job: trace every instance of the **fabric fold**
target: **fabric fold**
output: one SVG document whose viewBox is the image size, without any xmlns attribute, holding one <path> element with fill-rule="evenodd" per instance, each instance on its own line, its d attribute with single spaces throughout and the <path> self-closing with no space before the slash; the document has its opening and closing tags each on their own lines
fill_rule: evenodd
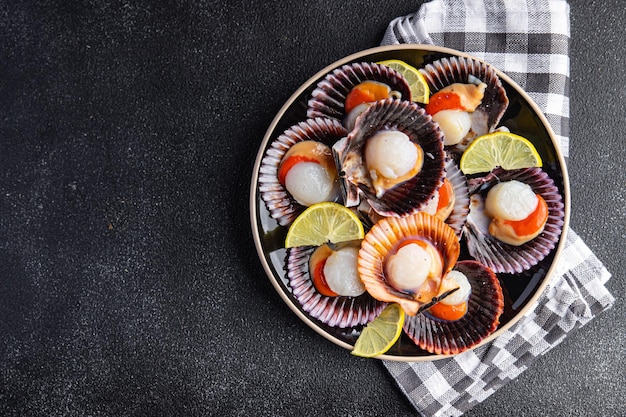
<svg viewBox="0 0 626 417">
<path fill-rule="evenodd" d="M 483 401 L 525 370 L 539 357 L 554 348 L 571 332 L 587 323 L 614 303 L 614 298 L 604 286 L 612 275 L 573 230 L 569 230 L 565 237 L 566 243 L 549 285 L 531 310 L 517 323 L 490 343 L 448 359 L 426 362 L 406 362 L 384 361 L 385 366 L 419 414 L 429 416 L 458 416 Z M 526 91 L 544 113 L 555 133 L 564 157 L 569 157 L 569 6 L 565 0 L 530 0 L 513 2 L 500 0 L 434 0 L 423 4 L 415 14 L 397 18 L 390 22 L 382 41 L 382 45 L 406 43 L 438 45 L 462 51 L 488 62 L 508 75 Z"/>
</svg>

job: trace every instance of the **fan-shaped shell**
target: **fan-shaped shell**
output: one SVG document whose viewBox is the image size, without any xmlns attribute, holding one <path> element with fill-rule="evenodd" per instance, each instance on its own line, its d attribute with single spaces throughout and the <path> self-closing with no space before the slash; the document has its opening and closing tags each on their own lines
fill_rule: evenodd
<svg viewBox="0 0 626 417">
<path fill-rule="evenodd" d="M 411 100 L 411 91 L 405 78 L 397 71 L 384 65 L 366 62 L 359 62 L 345 65 L 333 71 L 317 84 L 308 103 L 307 114 L 308 118 L 325 117 L 343 121 L 347 115 L 344 108 L 344 103 L 349 92 L 356 86 L 365 81 L 377 81 L 388 85 L 391 89 L 400 93 L 403 100 Z"/>
<path fill-rule="evenodd" d="M 454 269 L 464 273 L 467 277 L 472 289 L 468 302 L 468 311 L 461 319 L 453 321 L 442 320 L 432 315 L 427 310 L 420 314 L 413 317 L 407 317 L 404 324 L 404 331 L 419 347 L 431 353 L 448 355 L 457 354 L 475 346 L 498 328 L 499 318 L 504 308 L 504 300 L 501 286 L 494 272 L 487 267 L 476 261 L 460 261 L 455 265 Z"/>
<path fill-rule="evenodd" d="M 484 177 L 469 180 L 470 200 L 470 210 L 464 229 L 464 235 L 470 255 L 492 269 L 497 273 L 520 273 L 531 268 L 546 257 L 556 245 L 560 237 L 564 223 L 564 204 L 560 193 L 553 180 L 540 168 L 531 168 L 508 171 L 498 168 Z M 548 217 L 547 222 L 542 233 L 532 240 L 520 246 L 512 246 L 498 240 L 488 233 L 488 225 L 491 219 L 484 214 L 484 199 L 488 190 L 499 182 L 510 180 L 515 180 L 528 184 L 536 194 L 541 195 L 548 205 Z"/>
<path fill-rule="evenodd" d="M 471 131 L 460 144 L 452 146 L 451 150 L 456 154 L 461 153 L 474 138 L 490 132 L 496 128 L 507 108 L 509 101 L 501 81 L 495 69 L 488 64 L 475 59 L 463 57 L 449 57 L 432 62 L 419 70 L 426 80 L 432 93 L 433 94 L 445 87 L 455 83 L 461 83 L 468 84 L 477 81 L 484 82 L 487 86 L 481 103 L 471 115 Z"/>
<path fill-rule="evenodd" d="M 446 177 L 451 183 L 453 187 L 455 197 L 455 201 L 452 212 L 445 221 L 448 224 L 453 228 L 457 236 L 461 236 L 463 228 L 465 224 L 467 216 L 469 212 L 469 191 L 466 178 L 454 161 L 450 158 L 447 158 L 445 165 Z"/>
<path fill-rule="evenodd" d="M 304 310 L 312 317 L 330 326 L 344 328 L 352 327 L 368 323 L 378 316 L 386 304 L 371 297 L 367 292 L 357 297 L 348 297 L 342 296 L 330 297 L 320 294 L 313 285 L 309 269 L 309 260 L 316 247 L 294 247 L 287 250 L 286 261 L 286 268 L 287 276 L 293 295 Z"/>
<path fill-rule="evenodd" d="M 320 142 L 330 147 L 337 141 L 348 134 L 345 128 L 336 120 L 321 118 L 304 120 L 292 126 L 284 132 L 275 140 L 271 144 L 266 151 L 260 166 L 258 184 L 260 195 L 272 217 L 283 227 L 289 224 L 306 208 L 294 200 L 278 179 L 278 171 L 282 158 L 293 145 L 304 140 L 311 140 Z"/>
<path fill-rule="evenodd" d="M 395 217 L 384 218 L 374 225 L 365 236 L 359 252 L 358 263 L 359 274 L 367 291 L 376 299 L 388 302 L 398 302 L 408 315 L 415 315 L 425 303 L 417 299 L 418 295 L 407 291 L 400 291 L 389 284 L 385 269 L 386 260 L 404 242 L 412 239 L 423 240 L 434 246 L 441 257 L 443 268 L 442 276 L 438 278 L 440 286 L 442 277 L 449 272 L 457 261 L 460 251 L 460 245 L 457 237 L 453 229 L 441 220 L 428 214 L 422 212 L 401 218 Z"/>
<path fill-rule="evenodd" d="M 364 199 L 378 213 L 383 216 L 404 216 L 420 211 L 433 196 L 435 191 L 443 184 L 445 155 L 443 148 L 443 137 L 438 127 L 420 106 L 412 102 L 394 99 L 387 99 L 374 104 L 358 118 L 355 127 L 346 137 L 332 146 L 340 176 L 345 205 L 349 207 L 356 206 Z M 365 164 L 364 154 L 366 142 L 376 133 L 388 129 L 395 129 L 407 135 L 412 142 L 420 146 L 424 155 L 424 161 L 420 172 L 411 178 L 385 191 L 384 195 L 377 197 L 373 184 Z"/>
</svg>

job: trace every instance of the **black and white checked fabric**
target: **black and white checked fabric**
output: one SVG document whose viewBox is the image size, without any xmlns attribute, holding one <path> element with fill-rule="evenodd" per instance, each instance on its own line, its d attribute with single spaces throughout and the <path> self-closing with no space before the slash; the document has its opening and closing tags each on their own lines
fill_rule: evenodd
<svg viewBox="0 0 626 417">
<path fill-rule="evenodd" d="M 613 304 L 614 299 L 605 286 L 611 275 L 581 239 L 571 229 L 566 236 L 566 244 L 551 283 L 532 310 L 506 332 L 487 345 L 445 360 L 411 363 L 384 361 L 385 366 L 420 414 L 427 416 L 458 416 L 484 400 L 509 381 L 513 380 L 539 357 L 560 343 L 570 331 L 582 326 Z M 493 65 L 507 74 L 527 92 L 543 111 L 557 136 L 564 156 L 568 158 L 569 128 L 569 6 L 565 0 L 434 0 L 424 4 L 415 14 L 394 19 L 389 25 L 382 41 L 382 45 L 403 43 L 440 45 L 466 52 Z"/>
<path fill-rule="evenodd" d="M 435 0 L 423 5 L 416 14 L 395 19 L 390 24 L 382 40 L 382 45 L 399 43 L 432 44 L 447 47 L 468 53 L 491 64 L 506 73 L 520 85 L 543 110 L 559 141 L 563 155 L 568 158 L 569 110 L 569 6 L 565 0 L 518 0 L 514 1 L 492 0 Z"/>
</svg>

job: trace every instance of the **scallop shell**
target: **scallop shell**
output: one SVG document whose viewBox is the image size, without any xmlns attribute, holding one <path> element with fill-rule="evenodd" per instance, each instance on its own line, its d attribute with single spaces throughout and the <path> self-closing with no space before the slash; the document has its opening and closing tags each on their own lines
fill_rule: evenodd
<svg viewBox="0 0 626 417">
<path fill-rule="evenodd" d="M 382 82 L 388 85 L 391 89 L 401 93 L 401 98 L 405 100 L 411 100 L 411 91 L 405 78 L 397 71 L 384 65 L 373 63 L 364 62 L 347 64 L 333 71 L 317 84 L 308 103 L 307 116 L 311 118 L 320 117 L 327 117 L 342 121 L 347 117 L 344 107 L 346 96 L 355 86 L 367 80 Z"/>
<path fill-rule="evenodd" d="M 330 147 L 338 140 L 348 134 L 345 128 L 336 120 L 320 118 L 306 120 L 292 126 L 279 136 L 267 149 L 261 163 L 258 182 L 259 193 L 272 217 L 281 225 L 285 226 L 291 223 L 305 208 L 293 199 L 278 179 L 278 170 L 281 160 L 290 147 L 303 140 L 312 140 L 324 143 Z"/>
<path fill-rule="evenodd" d="M 499 318 L 504 308 L 504 299 L 501 286 L 498 279 L 492 270 L 476 261 L 459 261 L 454 268 L 466 275 L 472 288 L 468 303 L 468 311 L 461 319 L 453 321 L 440 319 L 430 314 L 427 310 L 421 314 L 411 317 L 407 317 L 404 324 L 404 330 L 410 339 L 421 348 L 431 353 L 449 355 L 458 354 L 475 346 L 486 337 L 495 331 L 499 324 Z"/>
<path fill-rule="evenodd" d="M 563 228 L 565 215 L 563 201 L 558 189 L 553 180 L 540 168 L 531 168 L 507 171 L 498 167 L 485 177 L 470 179 L 469 186 L 471 203 L 470 210 L 464 229 L 464 235 L 470 255 L 492 269 L 497 273 L 520 273 L 531 268 L 546 257 L 555 247 L 560 237 Z M 548 217 L 547 222 L 542 233 L 534 239 L 520 246 L 512 246 L 498 240 L 488 233 L 488 225 L 490 220 L 483 212 L 484 197 L 489 189 L 499 181 L 516 180 L 528 184 L 536 194 L 541 195 L 548 205 Z"/>
<path fill-rule="evenodd" d="M 304 310 L 312 317 L 330 326 L 342 328 L 346 328 L 366 324 L 379 315 L 387 303 L 376 300 L 366 292 L 358 297 L 347 297 L 343 296 L 333 297 L 324 296 L 317 291 L 312 282 L 309 270 L 309 260 L 316 247 L 294 247 L 287 250 L 286 261 L 286 272 L 293 295 Z"/>
<path fill-rule="evenodd" d="M 448 158 L 445 163 L 445 169 L 446 173 L 445 177 L 449 180 L 453 187 L 455 198 L 454 206 L 452 212 L 445 221 L 448 224 L 453 228 L 457 236 L 461 237 L 469 210 L 469 191 L 466 177 L 452 159 Z"/>
<path fill-rule="evenodd" d="M 426 79 L 432 94 L 453 83 L 473 83 L 478 80 L 487 85 L 482 102 L 471 115 L 472 127 L 467 137 L 460 144 L 449 147 L 456 154 L 461 153 L 475 137 L 481 136 L 494 130 L 500 121 L 508 106 L 509 101 L 501 81 L 493 67 L 479 60 L 463 57 L 448 57 L 433 62 L 418 70 Z"/>
<path fill-rule="evenodd" d="M 387 99 L 375 103 L 358 118 L 355 127 L 346 137 L 335 144 L 333 149 L 339 173 L 344 199 L 344 204 L 349 207 L 357 206 L 364 199 L 374 211 L 383 216 L 403 216 L 418 212 L 426 205 L 443 182 L 445 157 L 442 132 L 425 111 L 415 103 L 403 100 Z M 377 196 L 364 163 L 363 153 L 367 140 L 380 130 L 396 129 L 406 134 L 411 141 L 420 145 L 424 153 L 423 167 L 419 173 L 410 179 L 387 190 L 381 197 Z"/>
<path fill-rule="evenodd" d="M 460 243 L 453 229 L 441 220 L 428 214 L 420 212 L 413 215 L 400 218 L 396 217 L 385 218 L 376 223 L 365 236 L 359 252 L 358 263 L 359 273 L 367 291 L 375 298 L 382 301 L 399 303 L 407 314 L 415 315 L 424 304 L 416 299 L 416 294 L 398 290 L 389 284 L 385 275 L 385 261 L 388 255 L 392 254 L 402 242 L 408 239 L 424 239 L 433 245 L 442 257 L 443 271 L 441 275 L 445 276 L 452 268 L 458 259 L 460 251 Z"/>
</svg>

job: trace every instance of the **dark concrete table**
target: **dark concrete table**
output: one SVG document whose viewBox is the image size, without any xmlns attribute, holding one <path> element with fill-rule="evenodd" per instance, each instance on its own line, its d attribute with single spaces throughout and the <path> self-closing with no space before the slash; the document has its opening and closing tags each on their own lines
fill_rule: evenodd
<svg viewBox="0 0 626 417">
<path fill-rule="evenodd" d="M 0 245 L 0 416 L 175 416 L 235 415 L 256 416 L 349 416 L 410 415 L 413 411 L 379 361 L 355 358 L 309 329 L 284 305 L 263 272 L 253 246 L 248 219 L 248 190 L 253 160 L 264 133 L 278 109 L 294 90 L 315 72 L 347 54 L 378 45 L 390 19 L 415 12 L 422 1 L 369 2 L 305 2 L 295 9 L 289 1 L 143 2 L 80 1 L 6 2 L 0 5 Z M 623 133 L 626 129 L 624 47 L 626 13 L 621 2 L 572 1 L 570 171 L 573 207 L 571 224 L 614 275 L 608 286 L 619 299 L 615 307 L 573 334 L 514 381 L 467 414 L 473 416 L 616 415 L 623 413 L 625 324 L 623 309 L 626 217 Z"/>
</svg>

